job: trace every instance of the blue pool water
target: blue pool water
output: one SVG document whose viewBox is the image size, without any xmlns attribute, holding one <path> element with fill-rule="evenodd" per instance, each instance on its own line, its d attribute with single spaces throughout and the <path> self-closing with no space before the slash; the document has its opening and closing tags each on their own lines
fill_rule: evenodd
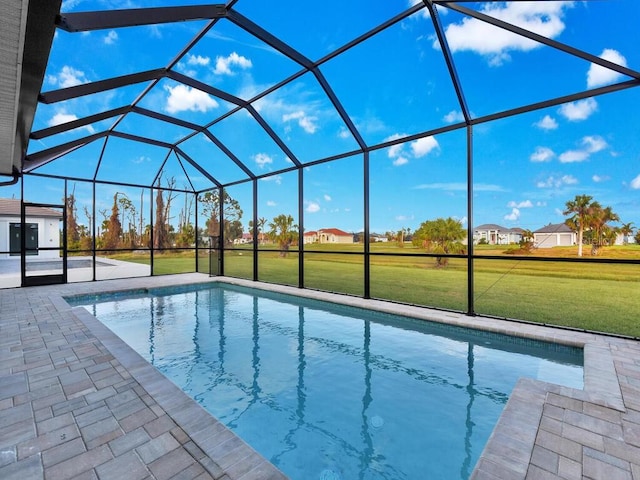
<svg viewBox="0 0 640 480">
<path fill-rule="evenodd" d="M 327 303 L 227 285 L 215 284 L 67 299 L 73 305 L 85 307 L 150 362 L 293 480 L 373 479 L 468 479 L 518 378 L 525 376 L 582 389 L 582 353 L 579 349 L 421 321 Z"/>
</svg>

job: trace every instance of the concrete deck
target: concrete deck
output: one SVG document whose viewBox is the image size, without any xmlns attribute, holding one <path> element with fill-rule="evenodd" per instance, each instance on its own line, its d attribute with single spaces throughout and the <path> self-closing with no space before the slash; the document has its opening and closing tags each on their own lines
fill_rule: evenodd
<svg viewBox="0 0 640 480">
<path fill-rule="evenodd" d="M 111 280 L 55 286 L 0 290 L 0 479 L 53 479 L 277 479 L 286 477 L 177 388 L 84 309 L 72 309 L 61 296 L 210 281 L 206 275 L 188 274 L 184 275 Z M 285 287 L 224 278 L 230 282 L 444 322 L 585 347 L 585 388 L 581 391 L 524 378 L 518 383 L 472 475 L 472 479 L 621 479 L 640 480 L 640 343 L 630 340 L 481 318 Z"/>
</svg>

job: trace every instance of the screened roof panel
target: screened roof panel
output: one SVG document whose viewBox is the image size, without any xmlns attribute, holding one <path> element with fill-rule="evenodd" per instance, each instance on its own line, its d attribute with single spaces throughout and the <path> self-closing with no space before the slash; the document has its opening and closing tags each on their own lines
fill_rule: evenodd
<svg viewBox="0 0 640 480">
<path fill-rule="evenodd" d="M 640 33 L 633 22 L 629 22 L 629 16 L 636 17 L 639 7 L 635 0 L 618 0 L 614 3 L 606 2 L 576 2 L 567 9 L 564 19 L 565 28 L 559 36 L 558 40 L 592 55 L 609 60 L 617 64 L 628 67 L 636 71 L 640 71 L 640 52 L 637 47 L 640 42 Z M 587 81 L 590 88 L 622 81 L 628 78 L 614 71 L 594 67 L 589 69 Z M 606 30 L 606 35 L 593 33 L 603 31 L 603 26 L 610 26 L 614 27 Z"/>
<path fill-rule="evenodd" d="M 58 145 L 76 141 L 95 134 L 107 132 L 108 126 L 108 121 L 103 121 L 99 123 L 89 124 L 76 128 L 52 135 L 48 135 L 41 138 L 35 139 L 30 142 L 28 153 L 29 155 L 44 151 L 50 148 Z M 58 113 L 53 120 L 62 119 L 67 115 L 63 113 Z M 48 129 L 41 131 L 44 135 Z M 62 125 L 63 124 L 53 124 L 52 126 Z"/>
<path fill-rule="evenodd" d="M 34 122 L 34 131 L 56 124 L 61 118 L 67 120 L 82 119 L 105 112 L 131 105 L 144 90 L 150 82 L 144 82 L 101 91 L 95 93 L 71 98 L 51 103 L 39 103 Z M 44 94 L 50 93 L 54 91 L 48 89 Z M 112 126 L 113 122 L 108 122 L 104 124 Z"/>
<path fill-rule="evenodd" d="M 428 148 L 431 134 L 474 124 L 474 135 L 491 128 L 485 121 L 502 118 L 508 109 L 519 108 L 523 112 L 546 107 L 555 121 L 575 125 L 597 116 L 604 94 L 640 84 L 638 35 L 629 19 L 637 17 L 637 2 L 626 0 L 611 2 L 475 2 L 356 0 L 328 8 L 326 2 L 285 0 L 277 5 L 246 0 L 214 5 L 204 1 L 178 6 L 169 0 L 108 4 L 100 0 L 64 3 L 33 121 L 33 133 L 22 165 L 24 172 L 51 161 L 65 165 L 63 154 L 75 155 L 87 141 L 93 150 L 109 135 L 108 154 L 97 178 L 152 181 L 168 153 L 176 172 L 187 170 L 189 179 L 201 177 L 204 188 L 254 178 L 281 171 L 319 160 L 368 150 L 410 136 L 402 158 L 386 157 L 394 168 L 415 162 L 413 148 Z M 141 167 L 130 159 L 148 157 L 154 162 L 151 173 L 138 174 Z M 116 159 L 132 170 L 115 169 Z"/>
<path fill-rule="evenodd" d="M 317 60 L 407 9 L 411 3 L 407 1 L 366 0 L 352 0 L 331 6 L 326 2 L 319 0 L 310 0 L 302 2 L 295 0 L 279 1 L 276 9 L 270 2 L 255 2 L 239 1 L 237 5 L 238 12 L 247 17 L 275 36 L 286 42 L 299 52 L 312 60 Z"/>
<path fill-rule="evenodd" d="M 93 180 L 96 169 L 104 144 L 105 139 L 100 139 L 75 149 L 63 157 L 47 163 L 34 170 L 37 173 L 53 175 L 64 177 L 65 176 L 89 180 Z"/>
<path fill-rule="evenodd" d="M 169 182 L 173 183 L 176 189 L 191 191 L 196 191 L 191 181 L 190 177 L 182 166 L 182 163 L 180 159 L 176 154 L 172 153 L 166 160 L 159 175 L 155 185 L 161 182 L 165 185 Z"/>
<path fill-rule="evenodd" d="M 128 113 L 122 120 L 118 122 L 114 130 L 120 132 L 128 133 L 136 135 L 143 135 L 147 138 L 173 144 L 187 135 L 193 132 L 193 130 L 179 125 L 157 119 L 144 115 L 133 113 Z"/>
<path fill-rule="evenodd" d="M 368 144 L 372 145 L 394 138 L 407 136 L 463 121 L 461 108 L 441 53 L 432 47 L 434 31 L 430 18 L 420 11 L 410 17 L 386 29 L 321 66 L 322 70 L 356 126 Z"/>
<path fill-rule="evenodd" d="M 516 4 L 485 5 L 481 10 L 469 10 L 477 13 L 481 18 L 463 15 L 455 10 L 445 16 L 445 33 L 472 116 L 478 117 L 584 91 L 595 86 L 589 80 L 589 72 L 593 67 L 591 62 L 563 50 L 562 33 L 566 27 L 564 23 L 570 20 L 572 9 L 566 4 L 562 5 L 556 2 L 543 2 L 534 5 Z M 515 25 L 551 41 L 551 46 L 508 30 L 482 20 L 484 16 Z M 563 75 L 554 75 L 561 70 Z"/>
<path fill-rule="evenodd" d="M 193 39 L 196 34 L 210 22 L 207 21 L 194 21 L 150 26 L 146 25 L 121 28 L 112 28 L 82 32 L 68 32 L 60 29 L 56 32 L 45 79 L 60 86 L 101 80 L 142 71 L 165 67 L 177 56 L 185 44 Z M 93 52 L 88 57 L 86 52 Z"/>
<path fill-rule="evenodd" d="M 269 45 L 227 20 L 220 20 L 208 31 L 204 37 L 185 54 L 175 68 L 179 72 L 245 100 L 249 100 L 261 91 L 278 83 L 301 69 L 299 65 Z"/>
<path fill-rule="evenodd" d="M 257 175 L 292 166 L 290 155 L 277 143 L 248 111 L 243 109 L 225 118 L 208 129 L 217 138 L 245 165 Z"/>
<path fill-rule="evenodd" d="M 235 156 L 231 157 L 220 149 L 214 142 L 218 140 L 217 138 L 212 139 L 203 133 L 200 133 L 191 137 L 177 146 L 192 159 L 196 161 L 204 168 L 218 181 L 223 184 L 238 181 L 247 178 L 247 173 L 241 169 L 236 162 L 240 162 Z M 207 179 L 208 184 L 205 188 L 215 186 Z M 202 176 L 200 172 L 196 175 Z"/>
<path fill-rule="evenodd" d="M 110 136 L 98 169 L 96 180 L 127 183 L 141 185 L 151 185 L 170 152 L 167 148 Z"/>
<path fill-rule="evenodd" d="M 159 112 L 166 115 L 198 125 L 203 126 L 214 118 L 219 117 L 236 106 L 231 103 L 227 102 L 212 94 L 168 78 L 163 78 L 136 105 L 146 109 Z"/>
<path fill-rule="evenodd" d="M 176 171 L 175 175 L 181 185 L 189 185 L 196 191 L 200 191 L 216 187 L 216 184 L 212 181 L 200 171 L 193 166 L 187 159 L 180 155 L 176 154 L 171 156 L 165 165 L 165 171 L 169 172 Z"/>
<path fill-rule="evenodd" d="M 286 85 L 255 102 L 255 108 L 262 115 L 294 153 L 302 163 L 356 150 L 360 147 L 313 74 L 307 73 Z"/>
</svg>

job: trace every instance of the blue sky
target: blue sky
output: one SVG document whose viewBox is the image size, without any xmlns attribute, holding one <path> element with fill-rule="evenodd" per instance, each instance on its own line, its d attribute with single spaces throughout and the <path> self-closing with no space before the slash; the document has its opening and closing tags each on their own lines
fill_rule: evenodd
<svg viewBox="0 0 640 480">
<path fill-rule="evenodd" d="M 492 223 L 535 230 L 548 223 L 562 223 L 565 202 L 585 193 L 618 212 L 622 222 L 640 224 L 640 89 L 633 88 L 477 125 L 473 129 L 474 187 L 474 224 Z M 302 69 L 299 65 L 227 19 L 222 19 L 191 49 L 178 58 L 181 48 L 208 24 L 203 21 L 77 33 L 57 31 L 43 87 L 47 91 L 174 64 L 171 69 L 246 101 Z M 368 147 L 463 122 L 462 113 L 428 11 L 424 8 L 318 67 Z M 437 7 L 472 119 L 631 79 L 619 73 L 447 9 Z M 418 227 L 425 220 L 453 215 L 467 225 L 466 129 L 460 129 L 372 151 L 370 161 L 370 226 L 376 232 Z M 634 22 L 640 11 L 636 0 L 463 3 L 468 7 L 636 71 L 640 69 L 640 35 Z M 303 1 L 262 2 L 239 0 L 234 9 L 312 61 L 319 61 L 347 43 L 412 6 L 412 1 L 349 1 L 327 10 L 327 2 Z M 358 143 L 312 73 L 307 73 L 254 102 L 252 106 L 301 163 L 358 150 Z M 330 226 L 356 232 L 364 227 L 363 157 L 359 154 L 334 162 L 304 168 L 305 228 L 311 230 Z M 257 176 L 292 167 L 291 158 L 264 131 L 255 117 L 242 109 L 213 125 L 209 130 Z M 234 108 L 233 103 L 165 77 L 137 105 L 204 126 Z M 117 182 L 150 183 L 168 154 L 164 149 L 113 137 L 107 142 L 97 178 Z M 37 108 L 34 131 L 132 103 L 148 84 L 139 84 Z M 259 181 L 258 216 L 269 220 L 282 212 L 297 217 L 297 172 L 275 174 Z M 186 154 L 199 161 L 221 184 L 242 180 L 246 175 L 204 135 L 198 133 L 179 145 Z M 104 142 L 95 142 L 41 168 L 41 172 L 93 177 Z M 191 134 L 191 130 L 130 113 L 115 129 L 172 143 Z M 198 190 L 212 186 L 211 182 L 172 154 L 165 165 L 165 177 L 175 177 L 177 185 Z M 29 154 L 110 128 L 114 118 L 31 143 Z M 169 5 L 161 2 L 67 0 L 63 12 Z M 60 201 L 60 181 L 27 180 L 26 199 L 33 201 Z M 250 184 L 230 187 L 230 194 L 242 203 L 245 225 L 251 217 Z M 98 211 L 108 207 L 116 190 L 138 199 L 140 190 L 103 186 L 98 196 Z M 90 202 L 91 190 L 82 184 L 75 187 L 82 204 Z"/>
</svg>

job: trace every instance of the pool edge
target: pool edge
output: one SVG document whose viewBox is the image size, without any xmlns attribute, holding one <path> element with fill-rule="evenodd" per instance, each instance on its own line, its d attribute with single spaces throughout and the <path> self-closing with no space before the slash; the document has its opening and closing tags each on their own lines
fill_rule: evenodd
<svg viewBox="0 0 640 480">
<path fill-rule="evenodd" d="M 617 411 L 626 411 L 611 349 L 612 344 L 625 343 L 627 339 L 616 339 L 591 333 L 561 330 L 539 325 L 515 323 L 504 320 L 470 316 L 425 308 L 333 294 L 324 292 L 226 277 L 218 277 L 198 280 L 213 283 L 220 282 L 314 299 L 428 320 L 568 345 L 584 348 L 584 391 L 545 383 L 526 378 L 519 380 L 470 477 L 474 479 L 517 478 L 527 478 L 530 469 L 540 469 L 535 460 L 542 424 L 545 420 L 544 410 L 555 402 L 564 408 L 566 403 L 571 409 L 571 401 L 584 402 Z M 520 453 L 515 457 L 509 453 L 512 445 L 518 445 Z M 129 288 L 106 289 L 100 291 L 123 291 Z M 528 415 L 520 415 L 521 411 L 529 411 Z M 499 470 L 503 472 L 502 476 L 498 475 Z M 188 281 L 180 284 L 192 283 Z"/>
</svg>

